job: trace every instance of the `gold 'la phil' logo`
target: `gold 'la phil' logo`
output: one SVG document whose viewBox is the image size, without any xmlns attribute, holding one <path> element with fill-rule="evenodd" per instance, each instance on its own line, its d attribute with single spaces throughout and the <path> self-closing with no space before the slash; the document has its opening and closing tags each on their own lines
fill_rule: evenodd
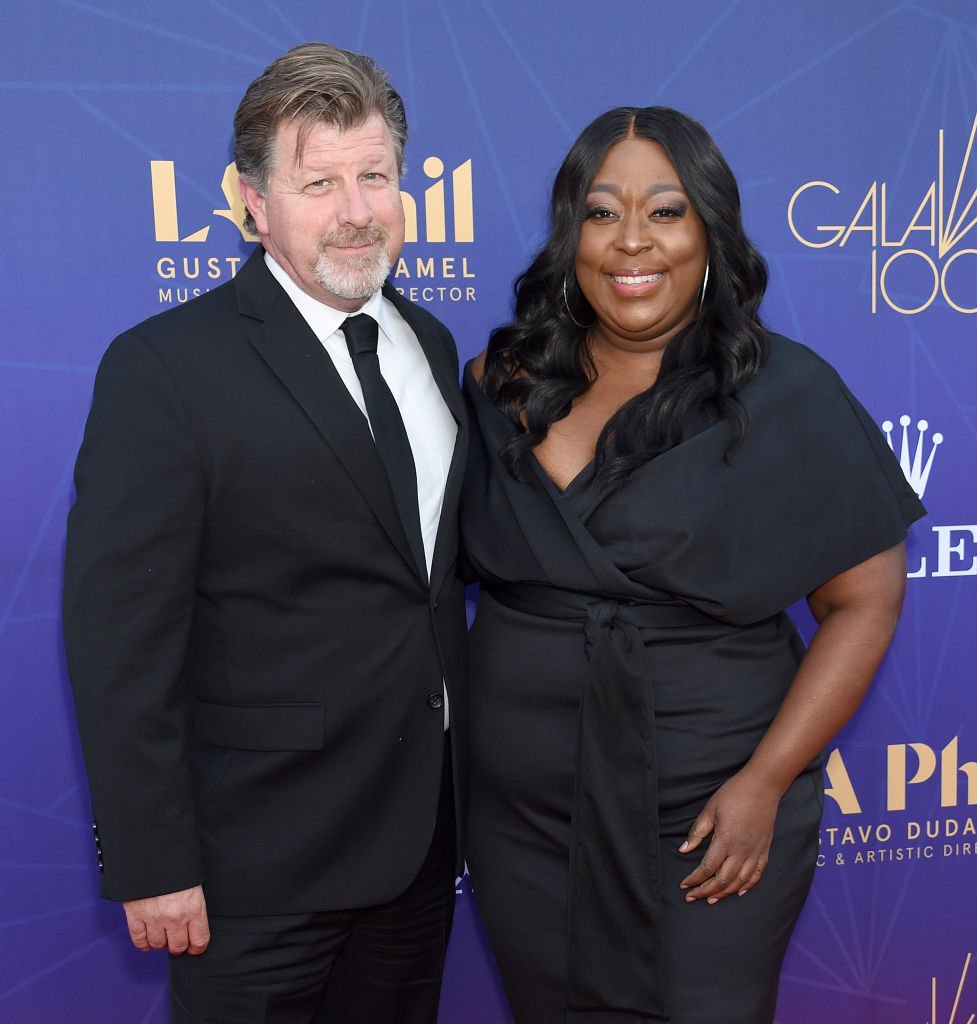
<svg viewBox="0 0 977 1024">
<path fill-rule="evenodd" d="M 182 235 L 179 221 L 175 161 L 152 160 L 151 173 L 155 236 L 157 242 L 203 243 L 208 239 L 211 224 Z M 424 174 L 435 182 L 424 190 L 423 205 L 424 241 L 431 243 L 447 242 L 447 201 L 444 162 L 435 156 L 429 156 L 423 163 Z M 474 241 L 474 208 L 471 158 L 451 170 L 451 192 L 452 232 L 454 242 L 469 243 Z M 238 190 L 238 173 L 233 161 L 225 168 L 221 183 L 221 190 L 228 205 L 222 209 L 213 209 L 212 214 L 232 222 L 246 241 L 255 242 L 258 238 L 243 229 L 245 209 Z M 419 209 L 417 200 L 409 193 L 401 190 L 401 198 L 405 213 L 405 242 L 419 242 Z"/>
<path fill-rule="evenodd" d="M 940 295 L 949 307 L 960 313 L 977 314 L 977 295 L 972 287 L 977 275 L 964 269 L 964 257 L 977 257 L 977 249 L 959 245 L 976 224 L 977 187 L 973 187 L 973 172 L 977 167 L 977 160 L 972 161 L 977 125 L 976 115 L 955 181 L 948 176 L 944 158 L 944 130 L 938 130 L 937 174 L 922 193 L 915 210 L 900 232 L 890 209 L 887 181 L 873 181 L 846 223 L 811 223 L 837 207 L 838 200 L 846 201 L 841 189 L 830 181 L 816 180 L 803 183 L 793 194 L 787 208 L 788 225 L 795 238 L 804 246 L 817 249 L 835 247 L 842 249 L 856 238 L 868 238 L 871 245 L 871 313 L 877 313 L 879 296 L 895 312 L 912 316 L 928 309 Z M 969 172 L 972 182 L 965 186 Z M 963 287 L 969 280 L 970 292 Z"/>
<path fill-rule="evenodd" d="M 928 790 L 927 797 L 932 800 L 934 787 L 939 794 L 939 805 L 944 808 L 977 805 L 977 762 L 960 760 L 959 737 L 954 737 L 939 751 L 924 743 L 891 744 L 887 748 L 887 764 L 886 807 L 889 812 L 906 811 L 909 787 L 919 787 L 920 792 Z M 855 784 L 840 749 L 835 748 L 824 767 L 828 783 L 824 793 L 836 802 L 843 815 L 858 814 L 862 811 Z"/>
</svg>

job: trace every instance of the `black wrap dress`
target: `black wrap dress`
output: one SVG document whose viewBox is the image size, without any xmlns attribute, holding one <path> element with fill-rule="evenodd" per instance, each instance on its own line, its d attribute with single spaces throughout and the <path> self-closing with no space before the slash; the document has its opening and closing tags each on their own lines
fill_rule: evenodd
<svg viewBox="0 0 977 1024">
<path fill-rule="evenodd" d="M 762 1024 L 773 1020 L 780 964 L 813 876 L 823 795 L 819 758 L 795 782 L 781 801 L 767 870 L 747 896 L 687 904 L 677 885 L 700 862 L 705 846 L 686 856 L 677 851 L 707 799 L 747 761 L 782 702 L 805 648 L 784 609 L 839 573 L 896 544 L 924 511 L 876 427 L 830 366 L 802 345 L 771 335 L 769 361 L 740 395 L 752 422 L 746 438 L 724 462 L 730 435 L 727 423 L 689 428 L 679 445 L 636 470 L 616 489 L 601 484 L 587 468 L 561 492 L 532 458 L 526 482 L 513 480 L 496 455 L 515 427 L 486 397 L 466 368 L 465 388 L 475 427 L 462 511 L 467 561 L 482 590 L 471 638 L 471 793 L 467 851 L 474 890 L 517 1024 L 631 1024 L 669 1019 L 677 1024 Z"/>
</svg>

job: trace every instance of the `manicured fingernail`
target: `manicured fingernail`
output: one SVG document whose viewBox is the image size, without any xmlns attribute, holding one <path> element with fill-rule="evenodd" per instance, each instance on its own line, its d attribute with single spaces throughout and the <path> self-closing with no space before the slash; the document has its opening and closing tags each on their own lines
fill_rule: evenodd
<svg viewBox="0 0 977 1024">
<path fill-rule="evenodd" d="M 679 848 L 679 852 L 685 852 L 689 848 L 689 844 L 688 839 L 681 844 Z"/>
<path fill-rule="evenodd" d="M 690 895 L 686 895 L 685 900 L 687 903 L 691 903 L 696 901 L 696 897 L 692 896 L 694 895 L 688 894 Z"/>
<path fill-rule="evenodd" d="M 742 896 L 746 895 L 749 890 L 746 888 L 742 888 L 738 893 L 739 896 Z"/>
<path fill-rule="evenodd" d="M 718 902 L 718 898 L 716 897 L 711 897 L 706 900 L 709 905 L 713 905 Z"/>
</svg>

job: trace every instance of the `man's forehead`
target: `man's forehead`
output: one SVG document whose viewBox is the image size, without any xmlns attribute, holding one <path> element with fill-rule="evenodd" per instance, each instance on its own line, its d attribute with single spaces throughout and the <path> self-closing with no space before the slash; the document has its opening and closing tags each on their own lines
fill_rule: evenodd
<svg viewBox="0 0 977 1024">
<path fill-rule="evenodd" d="M 366 118 L 362 123 L 345 128 L 320 120 L 305 123 L 295 119 L 280 124 L 276 135 L 275 148 L 277 161 L 299 168 L 310 162 L 316 163 L 356 155 L 379 157 L 389 156 L 396 161 L 396 151 L 389 131 L 381 116 L 375 113 Z"/>
</svg>

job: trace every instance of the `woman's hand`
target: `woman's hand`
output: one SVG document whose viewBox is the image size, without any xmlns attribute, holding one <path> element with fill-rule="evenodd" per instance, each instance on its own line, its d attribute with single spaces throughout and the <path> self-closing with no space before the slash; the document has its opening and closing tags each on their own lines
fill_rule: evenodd
<svg viewBox="0 0 977 1024">
<path fill-rule="evenodd" d="M 755 777 L 747 768 L 734 775 L 714 793 L 694 822 L 679 852 L 691 853 L 711 834 L 712 840 L 700 863 L 680 884 L 689 903 L 704 899 L 711 905 L 732 894 L 744 895 L 759 882 L 767 863 L 781 793 Z"/>
<path fill-rule="evenodd" d="M 680 884 L 689 903 L 704 899 L 711 904 L 733 893 L 746 893 L 758 882 L 766 866 L 779 801 L 794 780 L 851 717 L 868 688 L 895 630 L 906 585 L 905 546 L 900 543 L 833 577 L 810 594 L 807 600 L 818 627 L 781 707 L 746 766 L 716 791 L 699 815 L 680 849 L 683 853 L 695 850 L 710 833 L 713 838 L 699 865 Z"/>
</svg>

